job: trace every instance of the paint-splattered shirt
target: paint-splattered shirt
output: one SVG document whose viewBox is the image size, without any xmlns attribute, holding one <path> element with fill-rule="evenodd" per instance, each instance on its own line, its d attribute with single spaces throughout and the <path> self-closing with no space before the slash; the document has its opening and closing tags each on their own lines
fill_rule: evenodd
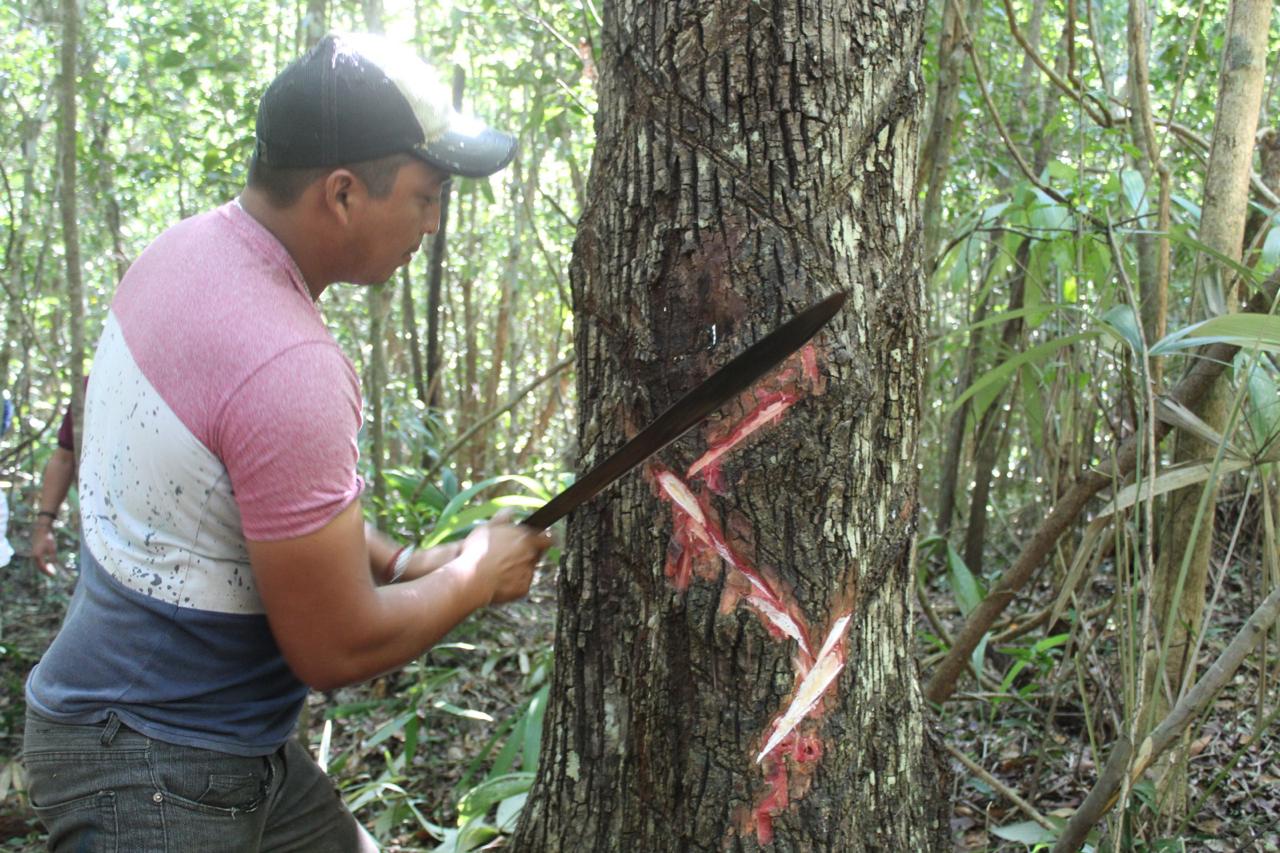
<svg viewBox="0 0 1280 853">
<path fill-rule="evenodd" d="M 28 700 L 37 712 L 67 723 L 96 723 L 114 712 L 128 725 L 159 740 L 246 755 L 271 753 L 287 739 L 307 689 L 288 668 L 271 634 L 249 565 L 246 540 L 276 540 L 308 534 L 324 526 L 358 495 L 362 484 L 356 473 L 360 394 L 355 371 L 329 334 L 293 260 L 272 235 L 234 202 L 166 230 L 133 264 L 116 294 L 97 350 L 87 396 L 79 491 L 84 539 L 81 578 L 64 626 L 28 682 Z"/>
</svg>

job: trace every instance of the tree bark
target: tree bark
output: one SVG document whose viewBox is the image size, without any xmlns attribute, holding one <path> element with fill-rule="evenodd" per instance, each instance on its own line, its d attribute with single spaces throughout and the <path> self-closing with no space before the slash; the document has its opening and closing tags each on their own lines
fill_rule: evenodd
<svg viewBox="0 0 1280 853">
<path fill-rule="evenodd" d="M 1261 99 L 1271 7 L 1269 0 L 1236 0 L 1230 5 L 1215 121 L 1205 185 L 1199 236 L 1203 243 L 1230 259 L 1240 261 L 1247 211 L 1254 145 Z M 1161 719 L 1187 686 L 1195 683 L 1195 662 L 1188 657 L 1201 625 L 1213 537 L 1217 488 L 1212 482 L 1170 493 L 1153 591 L 1158 649 L 1150 654 L 1147 690 L 1149 719 Z M 1171 752 L 1161 770 L 1161 812 L 1178 819 L 1186 809 L 1187 786 L 1184 744 Z M 1230 390 L 1226 377 L 1220 378 L 1195 414 L 1219 433 L 1226 428 Z M 1213 458 L 1218 448 L 1187 432 L 1178 432 L 1174 449 L 1174 463 Z M 1238 310 L 1240 300 L 1233 272 L 1207 257 L 1200 262 L 1218 273 L 1225 310 Z M 1196 524 L 1203 491 L 1208 490 L 1203 518 Z"/>
<path fill-rule="evenodd" d="M 385 529 L 386 486 L 384 471 L 386 460 L 385 419 L 383 391 L 387 380 L 386 333 L 387 321 L 395 290 L 385 282 L 366 288 L 364 292 L 369 321 L 368 329 L 370 352 L 366 390 L 370 413 L 369 421 L 373 508 L 376 526 Z M 382 7 L 380 0 L 362 0 L 366 28 L 373 33 L 383 33 Z"/>
<path fill-rule="evenodd" d="M 922 216 L 925 232 L 924 262 L 926 270 L 934 270 L 939 260 L 936 256 L 940 242 L 941 226 L 941 195 L 950 161 L 950 147 L 965 55 L 961 34 L 967 30 L 958 20 L 959 6 L 948 0 L 943 3 L 941 33 L 939 38 L 937 83 L 928 130 L 921 155 L 920 180 L 927 188 Z M 982 7 L 979 0 L 968 0 L 964 13 L 968 20 L 976 21 Z"/>
<path fill-rule="evenodd" d="M 60 0 L 63 36 L 60 53 L 61 67 L 59 124 L 60 208 L 64 247 L 71 348 L 68 358 L 72 400 L 73 421 L 77 428 L 75 432 L 75 453 L 78 458 L 82 433 L 84 397 L 85 313 L 76 192 L 77 186 L 77 102 L 79 14 L 75 0 Z"/>
<path fill-rule="evenodd" d="M 653 463 L 577 513 L 570 523 L 557 628 L 557 660 L 539 770 L 512 847 L 521 851 L 950 850 L 941 762 L 929 742 L 911 656 L 909 599 L 916 518 L 916 454 L 923 352 L 921 242 L 915 190 L 923 3 L 874 8 L 840 0 L 800 3 L 738 1 L 685 4 L 619 2 L 605 9 L 596 146 L 571 272 L 575 316 L 581 469 L 601 459 L 698 381 L 788 316 L 836 288 L 851 293 L 845 311 L 805 351 Z M 783 411 L 740 444 L 746 428 L 776 402 Z"/>
<path fill-rule="evenodd" d="M 427 386 L 430 390 L 426 402 L 429 408 L 440 408 L 440 318 L 443 272 L 447 246 L 447 231 L 450 201 L 453 192 L 451 183 L 441 194 L 440 225 L 431 242 L 428 271 L 427 336 Z M 455 109 L 461 108 L 465 79 L 464 73 L 460 66 L 455 66 L 452 84 L 452 96 Z"/>
<path fill-rule="evenodd" d="M 1170 220 L 1170 174 L 1163 162 L 1155 130 L 1151 104 L 1148 61 L 1150 42 L 1150 12 L 1144 0 L 1129 0 L 1128 29 L 1130 75 L 1129 86 L 1132 109 L 1130 119 L 1131 131 L 1135 147 L 1139 153 L 1136 164 L 1146 186 L 1146 204 L 1156 210 L 1154 222 L 1148 217 L 1142 225 L 1158 233 L 1135 233 L 1142 328 L 1149 345 L 1162 338 L 1166 329 L 1169 278 L 1170 244 L 1167 236 Z M 1152 360 L 1150 382 L 1155 389 L 1160 388 L 1163 366 L 1160 360 Z"/>
</svg>

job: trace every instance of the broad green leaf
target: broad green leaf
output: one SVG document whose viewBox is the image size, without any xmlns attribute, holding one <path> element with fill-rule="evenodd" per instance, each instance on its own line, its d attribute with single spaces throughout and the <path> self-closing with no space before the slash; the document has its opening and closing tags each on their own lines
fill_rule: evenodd
<svg viewBox="0 0 1280 853">
<path fill-rule="evenodd" d="M 986 651 L 991 636 L 990 632 L 986 632 L 975 647 L 970 657 L 970 662 L 975 672 L 980 673 L 983 671 Z"/>
<path fill-rule="evenodd" d="M 1062 285 L 1062 301 L 1070 303 L 1074 303 L 1078 301 L 1078 284 L 1075 275 L 1068 275 L 1063 278 Z"/>
<path fill-rule="evenodd" d="M 1234 272 L 1246 281 L 1254 281 L 1257 277 L 1254 271 L 1195 238 L 1190 235 L 1186 227 L 1175 227 L 1170 229 L 1167 235 L 1170 241 L 1204 254 L 1215 260 L 1224 267 Z M 1159 233 L 1147 231 L 1133 233 Z"/>
<path fill-rule="evenodd" d="M 1056 235 L 1052 232 L 1070 230 L 1073 226 L 1070 211 L 1038 188 L 1034 190 L 1037 200 L 1027 208 L 1031 227 L 1048 233 L 1043 235 L 1045 239 L 1049 239 Z"/>
<path fill-rule="evenodd" d="M 528 797 L 528 792 L 523 792 L 505 799 L 499 803 L 496 816 L 496 825 L 500 832 L 507 833 L 514 832 L 521 811 Z"/>
<path fill-rule="evenodd" d="M 1153 355 L 1161 355 L 1220 342 L 1232 344 L 1245 348 L 1256 347 L 1269 351 L 1280 352 L 1280 317 L 1253 313 L 1239 313 L 1218 316 L 1173 332 L 1154 344 L 1149 351 Z"/>
<path fill-rule="evenodd" d="M 1043 441 L 1045 418 L 1044 401 L 1042 397 L 1038 376 L 1031 364 L 1023 367 L 1021 371 L 1022 379 L 1019 385 L 1025 424 L 1030 434 L 1032 447 L 1043 447 Z"/>
<path fill-rule="evenodd" d="M 1088 281 L 1092 282 L 1095 288 L 1104 294 L 1110 293 L 1113 289 L 1107 286 L 1112 282 L 1112 258 L 1110 249 L 1104 242 L 1091 235 L 1086 237 L 1083 258 L 1084 273 Z"/>
<path fill-rule="evenodd" d="M 484 816 L 493 805 L 506 799 L 528 791 L 531 787 L 535 777 L 533 772 L 517 772 L 503 775 L 483 782 L 471 790 L 458 803 L 459 823 Z"/>
<path fill-rule="evenodd" d="M 972 573 L 961 556 L 951 545 L 947 542 L 948 581 L 962 613 L 967 617 L 985 596 L 985 591 L 981 583 Z"/>
<path fill-rule="evenodd" d="M 1269 267 L 1273 267 L 1280 262 L 1280 227 L 1273 222 L 1265 239 L 1261 253 L 1261 263 Z"/>
<path fill-rule="evenodd" d="M 1210 446 L 1219 447 L 1225 444 L 1227 452 L 1237 458 L 1248 458 L 1249 455 L 1227 440 L 1222 433 L 1212 427 L 1183 404 L 1173 399 L 1160 398 L 1156 401 L 1159 419 L 1195 436 Z"/>
<path fill-rule="evenodd" d="M 491 477 L 477 483 L 465 490 L 457 493 L 441 513 L 440 518 L 440 523 L 445 523 L 478 493 L 493 486 L 503 483 L 514 483 L 522 486 L 545 501 L 548 496 L 545 489 L 538 481 L 526 476 L 508 474 Z"/>
<path fill-rule="evenodd" d="M 1189 214 L 1192 216 L 1192 224 L 1198 224 L 1201 218 L 1201 210 L 1200 206 L 1186 197 L 1176 194 L 1171 194 L 1171 200 Z"/>
<path fill-rule="evenodd" d="M 1144 349 L 1143 342 L 1136 315 L 1132 307 L 1126 304 L 1121 304 L 1113 307 L 1102 316 L 1101 320 L 1106 326 L 1107 330 L 1112 332 L 1129 345 L 1135 353 L 1141 355 Z"/>
<path fill-rule="evenodd" d="M 1096 337 L 1099 332 L 1089 331 L 1051 340 L 1017 354 L 980 377 L 954 401 L 950 405 L 948 412 L 952 413 L 958 409 L 964 401 L 992 385 L 1003 386 L 1011 374 L 1023 365 L 1038 363 L 1048 358 L 1062 348 Z"/>
<path fill-rule="evenodd" d="M 1126 168 L 1121 171 L 1121 181 L 1124 195 L 1132 211 L 1139 216 L 1145 216 L 1149 208 L 1145 179 L 1139 170 Z"/>
<path fill-rule="evenodd" d="M 394 735 L 398 734 L 403 730 L 410 719 L 416 717 L 417 709 L 411 709 L 388 722 L 380 728 L 369 738 L 365 742 L 366 747 L 376 746 Z"/>
<path fill-rule="evenodd" d="M 491 825 L 479 820 L 469 822 L 461 828 L 457 837 L 457 850 L 461 853 L 468 853 L 495 838 L 500 834 L 496 828 Z"/>
<path fill-rule="evenodd" d="M 1002 839 L 1022 843 L 1030 846 L 1053 843 L 1060 833 L 1051 831 L 1034 821 L 1026 821 L 999 827 L 991 827 L 990 832 Z"/>
<path fill-rule="evenodd" d="M 1237 359 L 1237 365 L 1247 370 L 1247 388 L 1249 396 L 1247 414 L 1254 441 L 1253 451 L 1260 453 L 1280 434 L 1280 390 L 1267 367 L 1242 352 Z"/>
<path fill-rule="evenodd" d="M 1060 633 L 1043 638 L 1035 643 L 1032 648 L 1036 653 L 1042 653 L 1066 644 L 1070 639 L 1070 634 L 1066 633 Z"/>
<path fill-rule="evenodd" d="M 1205 481 L 1215 474 L 1215 467 L 1213 463 L 1203 462 L 1167 469 L 1153 480 L 1147 480 L 1139 484 L 1132 484 L 1119 491 L 1111 502 L 1099 512 L 1099 517 L 1106 516 L 1133 506 L 1139 499 L 1139 488 L 1141 488 L 1141 499 L 1144 500 Z M 1222 476 L 1251 467 L 1255 463 L 1246 459 L 1224 459 L 1217 465 L 1216 472 L 1217 476 Z"/>
<path fill-rule="evenodd" d="M 527 771 L 532 771 L 536 769 L 540 752 L 544 717 L 549 697 L 550 684 L 545 684 L 535 695 L 531 701 L 524 719 L 525 728 L 522 739 L 523 769 Z"/>
<path fill-rule="evenodd" d="M 1054 311 L 1080 311 L 1079 306 L 1061 303 L 1045 303 L 1033 309 L 1023 308 L 1002 312 L 988 316 L 982 320 L 945 331 L 940 335 L 939 339 L 961 334 L 966 334 L 995 325 L 1001 325 L 1011 320 L 1024 319 L 1033 313 L 1049 310 Z"/>
</svg>

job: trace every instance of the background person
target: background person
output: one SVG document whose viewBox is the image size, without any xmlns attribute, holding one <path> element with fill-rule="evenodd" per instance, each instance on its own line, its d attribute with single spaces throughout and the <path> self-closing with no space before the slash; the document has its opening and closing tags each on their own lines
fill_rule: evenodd
<svg viewBox="0 0 1280 853">
<path fill-rule="evenodd" d="M 37 506 L 37 513 L 31 528 L 31 555 L 36 568 L 47 576 L 54 577 L 57 573 L 57 548 L 54 527 L 75 476 L 74 431 L 71 407 L 67 407 L 57 435 L 57 445 L 44 466 Z"/>
</svg>

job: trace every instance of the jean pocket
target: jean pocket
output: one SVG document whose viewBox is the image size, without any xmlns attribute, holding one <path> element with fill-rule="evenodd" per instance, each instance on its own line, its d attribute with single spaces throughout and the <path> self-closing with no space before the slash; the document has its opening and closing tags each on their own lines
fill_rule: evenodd
<svg viewBox="0 0 1280 853">
<path fill-rule="evenodd" d="M 32 802 L 32 808 L 48 832 L 48 846 L 50 850 L 73 850 L 88 853 L 117 853 L 119 830 L 115 791 L 105 790 L 63 802 L 42 805 Z"/>
<path fill-rule="evenodd" d="M 152 754 L 152 767 L 157 787 L 164 800 L 177 806 L 211 816 L 229 816 L 254 811 L 262 804 L 268 787 L 270 771 L 266 759 L 225 756 L 198 750 L 188 750 L 184 761 L 156 761 L 160 756 Z"/>
</svg>

